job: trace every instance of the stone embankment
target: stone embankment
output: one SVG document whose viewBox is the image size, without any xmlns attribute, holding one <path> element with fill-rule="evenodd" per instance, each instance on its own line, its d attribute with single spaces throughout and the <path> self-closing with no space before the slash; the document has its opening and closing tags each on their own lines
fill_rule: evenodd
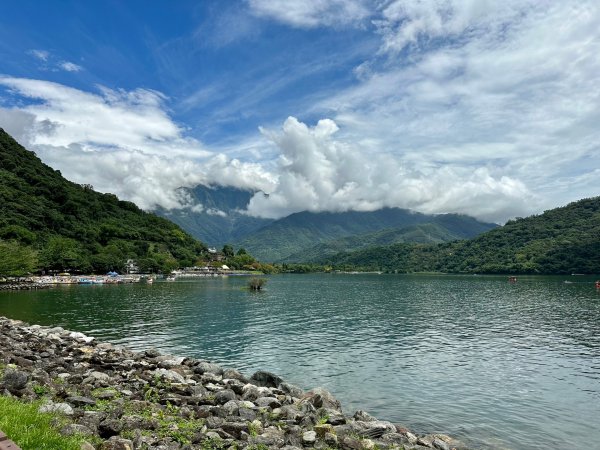
<svg viewBox="0 0 600 450">
<path fill-rule="evenodd" d="M 340 403 L 326 390 L 318 388 L 305 392 L 268 372 L 260 371 L 248 378 L 236 370 L 223 368 L 208 361 L 165 355 L 153 350 L 138 353 L 106 343 L 98 343 L 91 337 L 57 327 L 30 326 L 22 322 L 0 317 L 0 394 L 18 397 L 24 401 L 41 401 L 39 411 L 54 413 L 67 418 L 69 422 L 60 429 L 63 434 L 78 434 L 86 436 L 81 450 L 123 450 L 146 449 L 176 450 L 193 449 L 299 450 L 304 448 L 327 449 L 430 449 L 447 450 L 461 447 L 460 443 L 444 435 L 416 435 L 401 426 L 377 419 L 362 411 L 349 415 L 343 413 Z"/>
<path fill-rule="evenodd" d="M 0 282 L 0 291 L 5 290 L 28 290 L 45 289 L 51 286 L 47 285 L 43 285 L 38 283 L 32 282 Z"/>
</svg>

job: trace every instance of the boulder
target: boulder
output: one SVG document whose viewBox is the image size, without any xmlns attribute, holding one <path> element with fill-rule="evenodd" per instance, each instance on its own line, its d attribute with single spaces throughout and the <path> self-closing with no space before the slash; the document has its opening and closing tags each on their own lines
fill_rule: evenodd
<svg viewBox="0 0 600 450">
<path fill-rule="evenodd" d="M 104 442 L 100 445 L 100 450 L 134 450 L 134 446 L 132 441 L 130 440 L 115 436 Z"/>
<path fill-rule="evenodd" d="M 74 411 L 72 407 L 67 403 L 56 403 L 51 402 L 44 404 L 39 407 L 38 412 L 43 413 L 59 413 L 67 415 L 73 415 Z"/>
<path fill-rule="evenodd" d="M 266 371 L 257 371 L 250 377 L 250 382 L 258 386 L 265 387 L 277 387 L 284 381 L 280 377 L 276 375 Z"/>
<path fill-rule="evenodd" d="M 11 368 L 7 368 L 2 379 L 2 384 L 7 390 L 13 394 L 25 388 L 26 385 L 29 379 L 29 374 L 25 372 Z"/>
<path fill-rule="evenodd" d="M 323 408 L 332 409 L 337 411 L 342 412 L 341 404 L 330 392 L 323 388 L 319 387 L 306 393 L 301 399 L 300 403 L 308 403 L 317 408 Z"/>
</svg>

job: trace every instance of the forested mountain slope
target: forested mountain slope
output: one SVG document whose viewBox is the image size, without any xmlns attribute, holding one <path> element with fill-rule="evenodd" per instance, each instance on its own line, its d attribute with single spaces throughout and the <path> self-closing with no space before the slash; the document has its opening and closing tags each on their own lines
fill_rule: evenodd
<svg viewBox="0 0 600 450">
<path fill-rule="evenodd" d="M 328 263 L 340 267 L 347 266 L 400 272 L 429 271 L 467 273 L 541 273 L 545 274 L 600 273 L 600 196 L 578 201 L 566 206 L 546 211 L 542 214 L 510 221 L 505 225 L 470 240 L 438 245 L 420 245 L 398 244 L 390 246 L 373 247 L 355 252 L 345 252 L 321 259 L 320 263 Z"/>
<path fill-rule="evenodd" d="M 50 270 L 67 270 L 103 272 L 109 270 L 121 271 L 127 258 L 136 259 L 143 270 L 168 270 L 173 267 L 192 264 L 205 250 L 205 246 L 168 220 L 143 211 L 131 202 L 121 201 L 114 195 L 95 192 L 91 186 L 81 185 L 68 181 L 57 171 L 44 164 L 33 152 L 26 150 L 0 127 L 0 240 L 6 249 L 10 241 L 13 248 L 28 249 L 35 253 L 35 268 Z"/>
<path fill-rule="evenodd" d="M 371 233 L 355 235 L 329 241 L 299 252 L 286 258 L 285 262 L 317 262 L 341 252 L 354 251 L 370 247 L 390 245 L 398 243 L 412 243 L 431 244 L 447 242 L 471 238 L 498 226 L 494 224 L 481 222 L 469 216 L 454 214 L 444 214 L 431 217 L 430 222 L 399 228 L 386 229 Z"/>
<path fill-rule="evenodd" d="M 386 229 L 399 229 L 435 221 L 437 216 L 424 214 L 398 208 L 386 208 L 369 212 L 350 211 L 346 212 L 299 212 L 278 220 L 262 228 L 239 241 L 235 243 L 245 248 L 262 261 L 281 261 L 290 260 L 292 255 L 302 259 L 307 259 L 301 256 L 303 252 L 320 244 L 347 237 L 379 232 Z M 453 215 L 448 215 L 447 226 L 457 229 L 463 224 L 467 234 L 472 236 L 471 231 L 475 229 L 483 231 L 492 228 L 495 224 L 483 224 L 467 216 Z M 353 241 L 347 241 L 350 246 Z"/>
</svg>

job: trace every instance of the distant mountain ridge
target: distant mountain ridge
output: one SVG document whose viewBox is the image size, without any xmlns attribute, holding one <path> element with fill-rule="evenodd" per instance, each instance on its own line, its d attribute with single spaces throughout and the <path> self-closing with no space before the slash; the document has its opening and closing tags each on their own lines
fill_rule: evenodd
<svg viewBox="0 0 600 450">
<path fill-rule="evenodd" d="M 429 222 L 398 228 L 384 229 L 376 232 L 354 235 L 325 242 L 287 257 L 283 262 L 292 262 L 315 263 L 341 252 L 358 250 L 370 247 L 388 245 L 399 243 L 415 243 L 428 244 L 448 242 L 457 240 L 468 239 L 495 228 L 496 224 L 483 223 L 469 216 L 454 214 L 444 214 L 433 217 Z"/>
<path fill-rule="evenodd" d="M 329 255 L 342 251 L 364 248 L 366 244 L 375 245 L 390 244 L 398 242 L 446 242 L 452 240 L 469 238 L 494 228 L 496 224 L 483 223 L 469 216 L 455 214 L 429 215 L 398 208 L 384 208 L 376 211 L 316 212 L 302 211 L 276 220 L 250 216 L 245 213 L 250 200 L 258 192 L 229 187 L 200 185 L 193 188 L 181 188 L 182 192 L 196 207 L 174 210 L 156 209 L 157 214 L 167 218 L 210 246 L 219 248 L 226 244 L 231 244 L 238 248 L 243 247 L 261 261 L 278 262 L 306 262 L 315 260 L 318 256 Z"/>
<path fill-rule="evenodd" d="M 198 207 L 194 209 L 181 209 L 167 210 L 163 208 L 158 208 L 154 211 L 159 215 L 166 218 L 179 225 L 193 236 L 211 246 L 220 248 L 225 244 L 229 244 L 237 241 L 268 224 L 272 223 L 274 219 L 268 219 L 257 217 L 253 217 L 243 213 L 252 197 L 257 192 L 230 187 L 199 185 L 193 188 L 181 188 L 181 191 Z"/>
<path fill-rule="evenodd" d="M 573 273 L 600 274 L 600 196 L 574 202 L 562 207 L 549 210 L 540 215 L 508 221 L 505 225 L 468 240 L 436 245 L 420 245 L 400 243 L 387 246 L 378 246 L 350 252 L 343 252 L 321 258 L 318 262 L 336 266 L 388 271 L 409 272 L 430 271 L 456 273 L 509 273 L 569 274 Z"/>
<path fill-rule="evenodd" d="M 341 212 L 304 212 L 296 213 L 268 224 L 237 242 L 236 245 L 244 247 L 260 260 L 279 262 L 284 261 L 303 262 L 314 260 L 314 253 L 320 251 L 331 253 L 330 248 L 340 247 L 347 249 L 355 245 L 360 246 L 363 239 L 378 239 L 374 236 L 363 236 L 372 233 L 377 233 L 387 229 L 392 236 L 401 229 L 437 221 L 437 240 L 442 241 L 470 237 L 493 228 L 496 224 L 486 224 L 467 216 L 455 215 L 439 216 L 429 215 L 398 208 L 385 208 L 368 212 L 353 211 Z M 404 239 L 410 240 L 410 230 L 404 230 Z M 422 228 L 420 236 L 426 236 L 426 231 Z M 390 238 L 391 242 L 396 242 L 395 238 Z M 346 241 L 337 241 L 346 237 Z M 332 247 L 327 247 L 329 243 Z"/>
</svg>

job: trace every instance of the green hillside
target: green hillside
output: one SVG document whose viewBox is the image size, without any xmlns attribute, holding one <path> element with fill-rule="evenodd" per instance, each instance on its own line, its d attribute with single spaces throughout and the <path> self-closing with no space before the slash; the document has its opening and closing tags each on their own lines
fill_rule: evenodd
<svg viewBox="0 0 600 450">
<path fill-rule="evenodd" d="M 136 259 L 143 270 L 168 270 L 174 267 L 191 264 L 206 250 L 205 246 L 171 222 L 141 210 L 132 203 L 120 200 L 114 195 L 95 192 L 91 186 L 79 185 L 63 178 L 59 172 L 42 163 L 33 152 L 27 150 L 0 128 L 0 257 L 9 256 L 18 250 L 32 257 L 32 264 L 25 264 L 22 269 L 65 270 L 88 272 L 121 271 L 127 258 Z"/>
<path fill-rule="evenodd" d="M 317 262 L 341 252 L 353 251 L 376 246 L 384 246 L 399 243 L 412 243 L 431 244 L 447 242 L 470 238 L 497 227 L 497 225 L 480 222 L 473 218 L 468 216 L 453 214 L 446 214 L 432 217 L 430 222 L 400 228 L 386 229 L 376 232 L 350 236 L 326 242 L 302 251 L 286 258 L 284 262 Z"/>
<path fill-rule="evenodd" d="M 220 248 L 225 244 L 234 242 L 272 222 L 274 220 L 249 216 L 240 212 L 246 209 L 250 200 L 255 192 L 229 187 L 216 186 L 210 187 L 199 185 L 194 188 L 181 188 L 185 195 L 192 200 L 195 205 L 201 205 L 203 210 L 197 211 L 188 209 L 168 210 L 158 208 L 155 213 L 168 219 L 177 224 L 193 236 L 211 246 Z"/>
<path fill-rule="evenodd" d="M 385 208 L 376 211 L 368 212 L 351 211 L 338 213 L 332 212 L 300 212 L 276 221 L 247 236 L 235 244 L 245 248 L 261 260 L 270 261 L 309 261 L 317 250 L 316 245 L 332 243 L 333 248 L 356 248 L 361 238 L 355 239 L 350 237 L 376 233 L 392 229 L 396 231 L 389 231 L 392 235 L 399 229 L 437 221 L 439 216 L 428 215 L 397 208 Z M 496 225 L 481 223 L 470 217 L 457 215 L 448 215 L 445 219 L 439 219 L 438 225 L 449 230 L 448 233 L 456 236 L 451 238 L 469 237 L 490 229 Z M 386 237 L 385 233 L 381 236 L 368 236 L 373 241 L 390 239 L 386 243 L 393 242 L 396 237 Z M 413 239 L 419 241 L 416 235 L 421 234 L 421 238 L 426 240 L 427 231 L 423 229 L 419 230 L 415 229 Z M 404 230 L 404 238 L 408 240 L 411 230 Z M 347 241 L 336 241 L 344 238 L 349 238 Z M 439 240 L 448 240 L 439 236 Z M 328 249 L 328 254 L 333 253 Z M 442 232 L 447 238 L 446 232 Z"/>
<path fill-rule="evenodd" d="M 540 215 L 510 221 L 505 225 L 470 240 L 436 245 L 395 244 L 391 246 L 373 247 L 354 252 L 345 252 L 323 258 L 318 262 L 332 264 L 338 267 L 358 267 L 368 269 L 405 272 L 428 271 L 463 273 L 538 273 L 547 274 L 600 273 L 600 197 L 577 201 L 564 207 L 549 210 Z"/>
</svg>

